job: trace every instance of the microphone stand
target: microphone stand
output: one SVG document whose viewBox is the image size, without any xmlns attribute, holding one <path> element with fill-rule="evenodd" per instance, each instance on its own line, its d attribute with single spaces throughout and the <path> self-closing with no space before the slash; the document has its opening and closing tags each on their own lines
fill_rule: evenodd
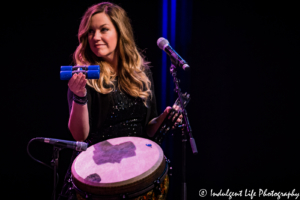
<svg viewBox="0 0 300 200">
<path fill-rule="evenodd" d="M 185 124 L 182 125 L 182 173 L 182 184 L 181 199 L 183 200 L 187 200 L 187 195 L 186 176 L 186 150 L 187 134 L 188 134 L 190 139 L 190 143 L 192 150 L 195 155 L 198 153 L 197 147 L 194 139 L 192 135 L 192 131 L 187 114 L 187 111 L 183 108 L 185 108 L 183 103 L 181 90 L 179 87 L 179 81 L 176 76 L 177 76 L 177 74 L 176 67 L 172 64 L 171 63 L 170 72 L 173 77 L 173 81 L 175 85 L 175 91 L 178 95 L 180 102 L 181 107 L 183 110 L 182 114 Z"/>
<path fill-rule="evenodd" d="M 58 147 L 54 145 L 53 148 L 53 157 L 51 163 L 52 167 L 53 165 L 54 174 L 54 178 L 53 193 L 53 200 L 56 200 L 56 196 L 57 180 L 57 173 L 58 165 L 59 155 L 59 151 L 63 148 L 59 147 Z"/>
</svg>

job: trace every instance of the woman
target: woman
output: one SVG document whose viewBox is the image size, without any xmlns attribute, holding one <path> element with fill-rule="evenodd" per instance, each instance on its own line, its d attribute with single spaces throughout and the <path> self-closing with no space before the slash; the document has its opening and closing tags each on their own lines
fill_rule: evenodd
<svg viewBox="0 0 300 200">
<path fill-rule="evenodd" d="M 74 54 L 74 62 L 78 65 L 100 65 L 100 78 L 97 80 L 87 80 L 85 76 L 81 73 L 73 75 L 69 82 L 68 98 L 70 115 L 68 126 L 73 138 L 78 141 L 85 141 L 92 145 L 110 138 L 126 136 L 136 136 L 153 138 L 160 126 L 170 111 L 171 107 L 167 107 L 161 115 L 157 116 L 156 106 L 153 82 L 151 72 L 146 62 L 138 51 L 134 41 L 131 25 L 126 13 L 121 7 L 111 3 L 105 2 L 89 7 L 81 21 L 78 34 L 79 44 Z M 65 184 L 62 191 L 61 198 L 76 199 L 75 193 L 70 187 L 70 169 L 65 178 Z M 177 123 L 181 121 L 181 117 L 177 119 Z M 78 155 L 74 154 L 72 160 Z"/>
</svg>

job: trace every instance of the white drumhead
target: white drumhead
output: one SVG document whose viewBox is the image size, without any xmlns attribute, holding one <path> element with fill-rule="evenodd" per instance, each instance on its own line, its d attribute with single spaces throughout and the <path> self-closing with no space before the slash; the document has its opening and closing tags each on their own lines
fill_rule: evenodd
<svg viewBox="0 0 300 200">
<path fill-rule="evenodd" d="M 80 153 L 73 162 L 72 171 L 73 179 L 75 179 L 78 186 L 85 190 L 90 190 L 97 194 L 97 188 L 107 188 L 113 188 L 123 190 L 122 187 L 128 188 L 133 191 L 143 182 L 150 178 L 149 184 L 157 178 L 151 177 L 154 174 L 161 173 L 164 163 L 164 159 L 163 152 L 159 145 L 152 141 L 144 138 L 134 137 L 122 137 L 111 139 L 101 142 L 89 147 L 86 151 Z M 136 188 L 130 189 L 130 185 Z"/>
</svg>

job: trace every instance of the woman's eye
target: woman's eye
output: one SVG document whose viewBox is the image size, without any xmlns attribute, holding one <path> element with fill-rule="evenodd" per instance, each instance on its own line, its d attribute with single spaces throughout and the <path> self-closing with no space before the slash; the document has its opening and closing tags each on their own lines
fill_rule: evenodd
<svg viewBox="0 0 300 200">
<path fill-rule="evenodd" d="M 94 33 L 94 30 L 90 29 L 88 31 L 89 34 Z"/>
<path fill-rule="evenodd" d="M 101 31 L 104 32 L 109 30 L 106 28 L 102 28 Z"/>
</svg>

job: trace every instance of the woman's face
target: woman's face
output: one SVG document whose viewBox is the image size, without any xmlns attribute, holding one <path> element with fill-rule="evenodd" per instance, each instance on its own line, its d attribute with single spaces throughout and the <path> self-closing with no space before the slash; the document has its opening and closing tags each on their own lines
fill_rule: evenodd
<svg viewBox="0 0 300 200">
<path fill-rule="evenodd" d="M 102 58 L 107 61 L 111 61 L 115 59 L 115 55 L 118 38 L 118 34 L 115 27 L 114 26 L 109 17 L 103 11 L 102 13 L 98 13 L 93 16 L 92 16 L 90 28 L 88 34 L 88 41 L 91 49 L 94 54 L 98 57 L 102 57 Z"/>
</svg>

